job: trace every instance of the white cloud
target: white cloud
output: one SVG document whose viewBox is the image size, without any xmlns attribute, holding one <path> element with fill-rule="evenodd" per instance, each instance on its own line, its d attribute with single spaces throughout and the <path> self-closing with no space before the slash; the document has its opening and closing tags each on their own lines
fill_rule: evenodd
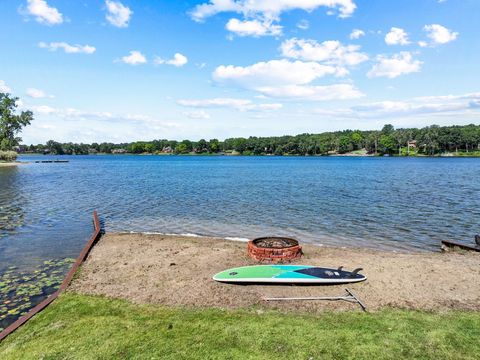
<svg viewBox="0 0 480 360">
<path fill-rule="evenodd" d="M 480 100 L 480 92 L 476 92 L 478 93 L 469 93 L 458 95 L 449 95 L 433 96 L 429 96 L 417 97 L 413 99 L 416 101 L 439 102 L 455 100 Z"/>
<path fill-rule="evenodd" d="M 423 30 L 427 33 L 427 37 L 431 40 L 431 45 L 438 45 L 445 44 L 449 42 L 453 41 L 457 38 L 459 34 L 458 32 L 454 32 L 447 28 L 441 25 L 437 24 L 433 24 L 429 25 L 425 25 Z M 427 42 L 422 42 L 421 46 L 427 46 Z"/>
<path fill-rule="evenodd" d="M 111 25 L 122 28 L 128 27 L 130 19 L 133 13 L 131 9 L 119 2 L 118 1 L 106 0 L 105 4 L 107 9 L 106 19 Z"/>
<path fill-rule="evenodd" d="M 29 106 L 28 108 L 38 115 L 48 115 L 72 121 L 92 121 L 111 122 L 116 124 L 119 122 L 127 122 L 131 124 L 160 124 L 157 120 L 146 115 L 125 113 L 126 114 L 117 114 L 107 111 L 86 111 L 74 108 L 66 107 L 68 108 L 58 108 L 45 105 L 40 105 L 38 106 Z M 176 125 L 172 123 L 163 123 L 163 125 L 168 126 L 175 127 Z"/>
<path fill-rule="evenodd" d="M 210 116 L 206 111 L 202 110 L 197 110 L 195 111 L 183 112 L 184 115 L 192 119 L 209 119 L 210 117 Z"/>
<path fill-rule="evenodd" d="M 329 109 L 316 109 L 315 113 L 329 116 L 341 118 L 377 119 L 394 118 L 400 118 L 424 116 L 437 116 L 440 114 L 458 114 L 471 115 L 479 112 L 480 96 L 480 92 L 460 95 L 433 96 L 419 97 L 402 101 L 386 101 L 367 103 L 347 108 L 331 110 Z"/>
<path fill-rule="evenodd" d="M 294 10 L 302 10 L 310 12 L 322 6 L 330 9 L 328 14 L 335 14 L 334 9 L 338 11 L 340 17 L 345 18 L 351 16 L 356 8 L 354 0 L 212 0 L 198 5 L 189 13 L 193 20 L 200 22 L 211 16 L 225 12 L 243 14 L 243 20 L 235 19 L 230 19 L 226 26 L 227 30 L 235 33 L 241 36 L 273 36 L 280 35 L 282 31 L 282 27 L 274 22 L 280 21 L 280 15 L 284 12 Z M 304 21 L 298 28 L 308 28 L 308 23 L 306 26 Z"/>
<path fill-rule="evenodd" d="M 350 39 L 358 39 L 363 36 L 365 36 L 365 32 L 362 30 L 358 29 L 354 29 L 349 35 Z"/>
<path fill-rule="evenodd" d="M 309 21 L 305 19 L 303 19 L 299 21 L 296 26 L 298 26 L 296 27 L 302 30 L 306 30 L 309 29 L 310 25 Z"/>
<path fill-rule="evenodd" d="M 401 75 L 410 73 L 419 72 L 423 62 L 418 60 L 414 60 L 412 54 L 409 52 L 401 52 L 398 54 L 396 54 L 389 58 L 383 55 L 379 55 L 377 58 L 377 62 L 367 74 L 368 77 L 382 77 L 395 78 Z"/>
<path fill-rule="evenodd" d="M 257 19 L 249 20 L 240 20 L 235 18 L 231 18 L 228 22 L 225 27 L 229 31 L 234 33 L 239 36 L 252 36 L 256 37 L 267 36 L 277 36 L 282 34 L 282 26 L 273 24 L 272 21 L 265 20 L 261 21 Z"/>
<path fill-rule="evenodd" d="M 265 96 L 271 97 L 314 100 L 353 99 L 364 95 L 350 84 L 336 84 L 324 86 L 310 85 L 313 81 L 328 75 L 341 76 L 345 74 L 345 69 L 341 67 L 320 64 L 316 62 L 290 61 L 285 59 L 281 60 L 273 60 L 266 62 L 261 62 L 245 67 L 229 65 L 228 66 L 222 65 L 216 68 L 212 75 L 214 80 L 220 83 L 238 86 L 247 89 L 256 91 Z"/>
<path fill-rule="evenodd" d="M 209 2 L 203 3 L 196 6 L 190 13 L 191 17 L 196 21 L 202 21 L 209 17 L 222 12 L 231 12 L 240 13 L 247 17 L 261 17 L 267 19 L 277 19 L 284 12 L 298 9 L 310 12 L 322 6 L 332 9 L 338 9 L 339 17 L 349 17 L 354 13 L 356 6 L 353 0 L 210 0 Z"/>
<path fill-rule="evenodd" d="M 147 63 L 147 59 L 146 58 L 141 52 L 133 50 L 129 52 L 129 55 L 123 56 L 121 59 L 121 61 L 127 64 L 132 65 L 137 65 Z"/>
<path fill-rule="evenodd" d="M 403 28 L 391 27 L 390 32 L 386 34 L 385 39 L 385 43 L 388 45 L 406 45 L 410 44 L 410 42 L 408 38 L 408 35 Z"/>
<path fill-rule="evenodd" d="M 223 83 L 229 83 L 252 89 L 264 86 L 273 86 L 297 84 L 307 84 L 318 78 L 328 75 L 334 75 L 338 73 L 339 69 L 333 66 L 319 64 L 315 62 L 290 61 L 285 59 L 280 60 L 272 60 L 265 62 L 259 62 L 249 66 L 245 66 L 223 65 L 217 67 L 213 73 L 213 79 L 218 82 Z"/>
<path fill-rule="evenodd" d="M 27 106 L 23 109 L 31 109 L 35 114 L 35 121 L 22 132 L 25 142 L 32 143 L 43 143 L 51 139 L 63 142 L 82 142 L 87 143 L 109 141 L 117 143 L 153 139 L 155 134 L 162 133 L 167 138 L 183 136 L 188 129 L 183 128 L 182 124 L 170 121 L 161 120 L 144 114 L 114 113 L 107 111 L 87 111 L 74 108 L 59 108 L 43 105 L 39 106 Z"/>
<path fill-rule="evenodd" d="M 60 110 L 47 105 L 39 105 L 37 106 L 32 106 L 29 108 L 33 109 L 31 110 L 38 114 L 48 114 L 46 115 L 58 113 L 60 112 Z"/>
<path fill-rule="evenodd" d="M 11 88 L 8 86 L 7 85 L 4 80 L 0 80 L 0 92 L 6 93 L 10 93 L 11 92 Z"/>
<path fill-rule="evenodd" d="M 34 16 L 36 21 L 43 24 L 52 25 L 61 24 L 63 21 L 63 15 L 54 7 L 49 6 L 45 0 L 27 0 L 27 6 L 26 10 L 28 14 Z"/>
<path fill-rule="evenodd" d="M 277 110 L 283 107 L 283 105 L 279 103 L 268 103 L 256 104 L 251 101 L 247 99 L 231 98 L 211 98 L 213 99 L 189 100 L 182 99 L 177 101 L 177 104 L 185 107 L 202 108 L 233 108 L 240 111 L 270 111 Z"/>
<path fill-rule="evenodd" d="M 213 99 L 192 100 L 188 100 L 182 99 L 177 101 L 177 104 L 188 107 L 228 107 L 239 108 L 251 104 L 251 101 L 246 99 L 228 98 L 211 98 Z"/>
<path fill-rule="evenodd" d="M 188 58 L 185 56 L 179 53 L 175 53 L 174 57 L 172 59 L 168 60 L 163 59 L 159 57 L 155 57 L 154 63 L 158 65 L 165 64 L 172 65 L 176 67 L 181 67 L 188 63 Z"/>
<path fill-rule="evenodd" d="M 55 96 L 51 95 L 50 95 L 39 89 L 35 88 L 28 88 L 26 91 L 26 95 L 33 98 L 52 98 Z"/>
<path fill-rule="evenodd" d="M 50 51 L 56 51 L 59 49 L 63 49 L 65 53 L 76 53 L 93 54 L 96 50 L 96 48 L 92 46 L 88 45 L 71 45 L 65 42 L 53 42 L 49 43 L 41 42 L 37 45 L 41 48 L 44 48 L 49 50 Z"/>
<path fill-rule="evenodd" d="M 311 85 L 289 85 L 273 87 L 259 87 L 257 90 L 270 97 L 283 98 L 288 98 L 293 99 L 297 98 L 306 100 L 317 101 L 339 100 L 354 99 L 365 96 L 351 84 L 334 84 L 332 85 L 315 86 Z"/>
<path fill-rule="evenodd" d="M 368 60 L 368 56 L 364 53 L 359 52 L 360 46 L 354 45 L 343 45 L 338 41 L 326 41 L 319 43 L 314 40 L 308 40 L 292 38 L 283 42 L 281 45 L 282 56 L 309 61 L 325 62 L 326 64 L 353 66 Z"/>
</svg>

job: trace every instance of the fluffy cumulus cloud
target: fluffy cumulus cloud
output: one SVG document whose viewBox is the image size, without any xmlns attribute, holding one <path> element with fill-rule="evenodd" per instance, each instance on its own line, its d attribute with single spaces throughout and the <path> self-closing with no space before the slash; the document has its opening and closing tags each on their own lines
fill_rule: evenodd
<svg viewBox="0 0 480 360">
<path fill-rule="evenodd" d="M 356 65 L 368 60 L 368 56 L 364 53 L 359 52 L 360 46 L 354 45 L 343 45 L 338 41 L 326 41 L 319 43 L 314 40 L 308 40 L 293 38 L 283 42 L 280 48 L 283 56 L 295 59 L 299 59 L 307 61 L 313 61 L 342 66 L 351 66 Z"/>
<path fill-rule="evenodd" d="M 314 85 L 310 84 L 315 80 L 328 75 L 344 75 L 344 70 L 336 66 L 319 64 L 315 62 L 292 61 L 283 59 L 281 60 L 273 60 L 266 62 L 261 62 L 245 67 L 229 65 L 227 66 L 222 65 L 216 68 L 213 74 L 213 78 L 216 82 L 231 85 L 238 86 L 247 89 L 256 91 L 266 96 L 282 98 L 287 98 L 311 100 L 351 99 L 360 97 L 364 95 L 351 84 L 339 84 L 323 86 Z"/>
<path fill-rule="evenodd" d="M 254 89 L 264 86 L 275 86 L 297 84 L 307 84 L 314 80 L 325 76 L 338 74 L 339 70 L 336 66 L 324 65 L 314 62 L 292 61 L 283 59 L 281 60 L 272 60 L 265 62 L 259 62 L 249 66 L 222 65 L 217 67 L 213 73 L 213 78 L 216 82 L 237 85 L 247 88 Z"/>
<path fill-rule="evenodd" d="M 129 55 L 123 56 L 121 59 L 121 61 L 127 64 L 132 65 L 138 65 L 147 63 L 147 59 L 146 58 L 141 52 L 134 50 L 133 50 L 129 52 Z"/>
<path fill-rule="evenodd" d="M 361 37 L 365 36 L 365 32 L 363 30 L 359 29 L 353 29 L 349 36 L 351 40 L 352 39 L 359 39 Z"/>
<path fill-rule="evenodd" d="M 10 93 L 11 92 L 11 88 L 8 86 L 7 85 L 5 81 L 4 80 L 0 80 L 0 92 L 6 93 Z"/>
<path fill-rule="evenodd" d="M 56 51 L 60 49 L 66 53 L 73 54 L 92 54 L 96 51 L 95 47 L 88 45 L 82 45 L 74 44 L 76 45 L 71 45 L 65 42 L 53 42 L 49 43 L 41 42 L 37 45 L 41 48 L 44 48 L 50 51 Z"/>
<path fill-rule="evenodd" d="M 171 59 L 163 59 L 159 57 L 155 57 L 154 63 L 157 65 L 165 64 L 170 65 L 172 65 L 176 67 L 181 67 L 187 64 L 188 62 L 188 58 L 180 53 L 175 53 L 173 58 Z"/>
<path fill-rule="evenodd" d="M 408 38 L 408 35 L 403 28 L 392 27 L 385 37 L 385 43 L 388 45 L 408 45 L 410 42 Z"/>
<path fill-rule="evenodd" d="M 424 25 L 424 31 L 426 32 L 427 36 L 430 40 L 430 45 L 440 45 L 453 41 L 458 37 L 459 33 L 451 30 L 441 25 L 437 24 L 433 24 L 429 25 Z M 423 47 L 429 45 L 426 41 L 422 41 L 418 44 Z"/>
<path fill-rule="evenodd" d="M 53 98 L 54 96 L 46 93 L 42 90 L 35 88 L 28 88 L 26 91 L 26 95 L 32 98 Z"/>
<path fill-rule="evenodd" d="M 421 68 L 422 62 L 418 60 L 414 60 L 413 55 L 409 52 L 401 52 L 398 54 L 396 54 L 391 57 L 380 55 L 377 58 L 377 62 L 371 69 L 367 74 L 368 77 L 382 77 L 395 78 L 401 75 L 412 73 L 419 72 Z"/>
<path fill-rule="evenodd" d="M 338 10 L 339 16 L 343 18 L 351 16 L 354 13 L 356 6 L 353 0 L 210 0 L 209 2 L 203 3 L 196 6 L 190 13 L 192 19 L 198 22 L 202 22 L 207 18 L 219 13 L 230 12 L 242 14 L 244 18 L 240 20 L 235 18 L 229 20 L 226 26 L 227 30 L 241 36 L 273 36 L 280 35 L 282 31 L 282 27 L 274 22 L 280 21 L 280 15 L 284 12 L 292 10 L 302 10 L 310 12 L 320 7 L 327 7 L 331 11 Z M 308 28 L 308 24 L 303 21 L 299 28 Z"/>
<path fill-rule="evenodd" d="M 272 23 L 272 21 L 266 20 L 262 21 L 258 19 L 246 20 L 240 20 L 235 18 L 231 18 L 227 23 L 225 27 L 227 30 L 239 36 L 251 36 L 255 37 L 266 36 L 277 36 L 282 34 L 282 26 L 278 25 Z"/>
<path fill-rule="evenodd" d="M 177 104 L 185 107 L 200 108 L 232 108 L 241 111 L 271 111 L 280 109 L 284 106 L 279 103 L 268 103 L 256 104 L 251 101 L 247 99 L 231 98 L 213 98 L 211 99 L 189 99 L 191 100 L 184 99 L 178 100 Z"/>
<path fill-rule="evenodd" d="M 27 0 L 26 13 L 34 17 L 37 22 L 44 24 L 51 25 L 55 25 L 60 24 L 64 22 L 63 16 L 56 8 L 51 6 L 44 0 Z"/>
<path fill-rule="evenodd" d="M 106 0 L 105 4 L 107 12 L 106 16 L 106 20 L 112 25 L 117 27 L 122 28 L 128 27 L 130 19 L 133 13 L 133 11 L 128 7 L 117 1 Z"/>
</svg>

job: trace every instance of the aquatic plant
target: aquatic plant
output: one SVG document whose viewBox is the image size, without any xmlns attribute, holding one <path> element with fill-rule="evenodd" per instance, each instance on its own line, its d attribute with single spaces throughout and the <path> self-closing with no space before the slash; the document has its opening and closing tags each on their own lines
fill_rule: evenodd
<svg viewBox="0 0 480 360">
<path fill-rule="evenodd" d="M 62 282 L 65 273 L 69 268 L 74 259 L 69 258 L 44 261 L 41 265 L 37 266 L 33 272 L 19 271 L 14 265 L 8 268 L 0 274 L 0 331 L 21 316 L 27 313 L 33 307 L 43 300 L 47 296 L 56 291 Z"/>
</svg>

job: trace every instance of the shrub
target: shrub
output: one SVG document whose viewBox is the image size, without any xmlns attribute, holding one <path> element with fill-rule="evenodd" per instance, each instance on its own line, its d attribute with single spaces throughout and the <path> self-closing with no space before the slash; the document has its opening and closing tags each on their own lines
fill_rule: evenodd
<svg viewBox="0 0 480 360">
<path fill-rule="evenodd" d="M 17 155 L 19 155 L 14 151 L 0 151 L 0 161 L 5 161 L 9 162 L 14 161 L 17 159 Z"/>
</svg>

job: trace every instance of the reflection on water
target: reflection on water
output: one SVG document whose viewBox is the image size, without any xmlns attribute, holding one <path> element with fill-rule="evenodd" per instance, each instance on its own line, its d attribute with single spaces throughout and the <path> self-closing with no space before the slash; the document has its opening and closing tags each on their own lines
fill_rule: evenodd
<svg viewBox="0 0 480 360">
<path fill-rule="evenodd" d="M 0 182 L 2 189 L 0 192 L 1 195 L 0 200 L 0 238 L 5 237 L 9 233 L 14 233 L 15 229 L 21 227 L 24 223 L 24 209 L 26 205 L 27 197 L 21 190 L 19 187 L 19 178 L 20 174 L 17 167 L 8 167 L 1 170 L 4 172 Z"/>
</svg>

